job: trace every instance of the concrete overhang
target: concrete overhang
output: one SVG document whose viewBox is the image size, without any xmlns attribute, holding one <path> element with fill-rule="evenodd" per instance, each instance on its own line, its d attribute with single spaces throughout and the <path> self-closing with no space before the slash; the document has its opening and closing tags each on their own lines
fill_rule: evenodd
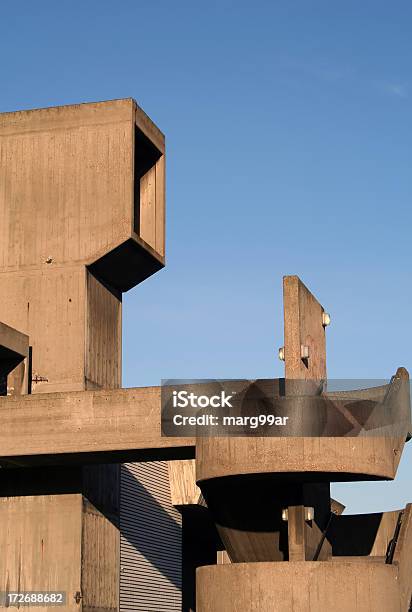
<svg viewBox="0 0 412 612">
<path fill-rule="evenodd" d="M 29 349 L 29 338 L 28 336 L 1 322 L 0 323 L 0 374 L 4 376 L 8 374 L 23 360 L 28 357 Z"/>
</svg>

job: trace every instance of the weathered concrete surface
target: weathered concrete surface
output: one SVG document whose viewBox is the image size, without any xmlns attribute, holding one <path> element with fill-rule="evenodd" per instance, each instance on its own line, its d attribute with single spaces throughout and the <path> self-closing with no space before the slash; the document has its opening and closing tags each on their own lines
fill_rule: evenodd
<svg viewBox="0 0 412 612">
<path fill-rule="evenodd" d="M 384 437 L 330 438 L 270 438 L 198 438 L 196 445 L 196 460 L 197 481 L 240 474 L 271 473 L 284 473 L 306 474 L 306 480 L 312 478 L 330 481 L 349 480 L 394 479 L 404 444 L 399 438 Z"/>
<path fill-rule="evenodd" d="M 141 458 L 186 458 L 194 456 L 195 440 L 188 438 L 167 438 L 161 436 L 160 422 L 161 418 L 160 387 L 146 387 L 148 388 L 101 390 L 66 393 L 55 393 L 8 398 L 0 398 L 0 419 L 1 425 L 0 458 L 11 460 L 23 465 L 77 461 L 89 462 L 96 459 L 101 462 L 108 460 L 123 461 Z M 80 457 L 70 457 L 72 453 L 84 454 Z"/>
<path fill-rule="evenodd" d="M 67 599 L 64 611 L 86 611 L 99 609 L 113 612 L 118 609 L 118 586 L 117 569 L 119 562 L 119 552 L 117 542 L 117 528 L 109 521 L 83 496 L 75 495 L 59 495 L 12 497 L 0 498 L 0 523 L 2 528 L 0 532 L 0 591 L 65 591 Z M 36 610 L 56 610 L 55 606 L 36 606 Z M 75 600 L 76 593 L 82 596 L 79 602 Z"/>
<path fill-rule="evenodd" d="M 169 462 L 168 466 L 172 504 L 178 506 L 204 504 L 201 492 L 199 488 L 196 484 L 196 473 L 195 460 L 180 460 Z"/>
<path fill-rule="evenodd" d="M 119 584 L 120 550 L 118 526 L 114 524 L 91 504 L 88 499 L 82 497 L 82 537 L 81 576 L 82 612 L 93 612 L 100 610 L 111 612 L 117 612 L 119 608 Z"/>
<path fill-rule="evenodd" d="M 82 495 L 57 495 L 55 496 L 32 496 L 0 498 L 0 577 L 0 591 L 26 590 L 31 591 L 63 591 L 67 593 L 67 605 L 64 610 L 77 612 L 81 609 L 74 599 L 75 593 L 81 591 L 82 525 Z M 35 607 L 39 611 L 56 609 L 56 607 Z"/>
<path fill-rule="evenodd" d="M 89 266 L 131 239 L 137 248 L 145 249 L 162 264 L 164 253 L 164 135 L 131 98 L 104 102 L 64 106 L 0 114 L 0 148 L 2 156 L 2 180 L 0 184 L 0 209 L 2 221 L 0 233 L 0 271 L 41 270 L 76 262 Z M 147 169 L 155 167 L 156 176 L 140 183 Z M 148 194 L 148 182 L 159 181 L 154 187 L 154 195 Z M 135 178 L 141 206 L 135 207 Z M 134 270 L 130 259 L 129 272 L 139 275 L 139 270 Z M 107 264 L 107 282 L 112 275 Z"/>
<path fill-rule="evenodd" d="M 369 611 L 399 612 L 407 609 L 400 607 L 399 574 L 397 566 L 380 563 L 367 563 L 360 561 L 351 562 L 294 562 L 231 564 L 201 567 L 197 571 L 197 612 L 306 612 L 310 610 L 314 612 L 362 612 Z"/>
<path fill-rule="evenodd" d="M 394 553 L 393 560 L 394 565 L 398 567 L 399 573 L 399 577 L 401 604 L 401 612 L 410 610 L 412 595 L 412 581 L 411 577 L 412 557 L 412 504 L 408 504 L 403 514 L 398 539 Z"/>
<path fill-rule="evenodd" d="M 303 283 L 297 276 L 285 276 L 283 280 L 284 322 L 285 377 L 289 379 L 312 380 L 319 380 L 326 379 L 326 345 L 325 330 L 322 317 L 324 309 Z M 302 347 L 306 347 L 308 351 L 308 358 L 302 358 Z"/>
</svg>

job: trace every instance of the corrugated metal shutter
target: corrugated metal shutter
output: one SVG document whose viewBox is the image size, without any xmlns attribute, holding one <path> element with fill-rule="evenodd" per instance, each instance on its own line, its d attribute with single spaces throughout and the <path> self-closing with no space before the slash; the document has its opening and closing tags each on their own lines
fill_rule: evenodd
<svg viewBox="0 0 412 612">
<path fill-rule="evenodd" d="M 182 555 L 181 516 L 171 504 L 167 462 L 123 463 L 121 470 L 120 525 L 121 534 L 120 612 L 180 612 L 182 607 L 181 586 Z"/>
</svg>

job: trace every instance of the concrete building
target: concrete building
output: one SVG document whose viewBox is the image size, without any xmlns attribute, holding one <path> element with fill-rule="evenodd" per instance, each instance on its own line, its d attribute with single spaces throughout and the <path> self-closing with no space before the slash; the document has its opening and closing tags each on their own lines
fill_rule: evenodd
<svg viewBox="0 0 412 612">
<path fill-rule="evenodd" d="M 0 446 L 0 587 L 5 607 L 8 593 L 62 591 L 66 594 L 64 610 L 91 612 L 196 610 L 200 612 L 263 611 L 406 611 L 410 607 L 412 588 L 410 564 L 412 558 L 411 509 L 360 517 L 340 516 L 339 504 L 330 499 L 330 481 L 394 479 L 408 431 L 369 436 L 313 436 L 281 437 L 165 438 L 160 435 L 160 388 L 121 389 L 121 295 L 165 266 L 165 140 L 162 133 L 132 99 L 0 114 L 0 396 L 1 441 Z M 285 379 L 326 380 L 325 314 L 322 307 L 296 276 L 284 279 Z M 400 368 L 389 386 L 365 391 L 360 407 L 385 404 L 388 394 L 409 411 L 409 396 L 397 392 L 397 381 L 408 381 L 407 371 Z M 356 412 L 343 415 L 355 430 Z M 332 402 L 338 399 L 324 393 L 319 401 Z M 52 610 L 51 603 L 36 609 Z"/>
</svg>

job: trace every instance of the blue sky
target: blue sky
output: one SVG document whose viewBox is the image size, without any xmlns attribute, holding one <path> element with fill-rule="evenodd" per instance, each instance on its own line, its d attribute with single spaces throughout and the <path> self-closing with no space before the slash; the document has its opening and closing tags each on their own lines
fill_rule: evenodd
<svg viewBox="0 0 412 612">
<path fill-rule="evenodd" d="M 388 378 L 400 364 L 412 370 L 412 348 L 410 260 L 411 194 L 412 4 L 406 1 L 388 2 L 265 1 L 153 2 L 146 1 L 30 2 L 15 1 L 2 4 L 0 111 L 133 96 L 167 135 L 167 268 L 124 296 L 124 387 L 157 384 L 161 378 L 270 377 L 283 375 L 277 352 L 283 336 L 281 283 L 283 274 L 298 274 L 333 316 L 328 331 L 328 372 L 334 378 Z M 353 511 L 395 508 L 412 500 L 411 449 L 405 453 L 397 482 L 335 486 L 335 494 Z"/>
</svg>

